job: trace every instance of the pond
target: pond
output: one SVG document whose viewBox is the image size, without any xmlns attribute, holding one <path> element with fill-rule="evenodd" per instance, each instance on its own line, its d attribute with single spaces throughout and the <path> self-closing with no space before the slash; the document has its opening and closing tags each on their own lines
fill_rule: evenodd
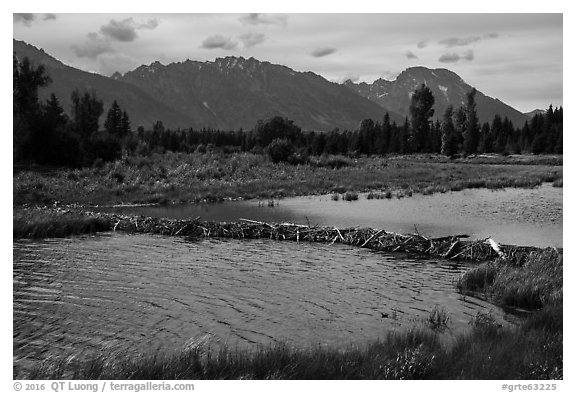
<svg viewBox="0 0 576 393">
<path fill-rule="evenodd" d="M 13 349 L 15 376 L 23 378 L 35 363 L 53 356 L 76 356 L 83 358 L 96 354 L 174 352 L 194 343 L 208 341 L 213 348 L 222 345 L 235 347 L 266 345 L 280 341 L 299 347 L 315 345 L 347 346 L 385 337 L 387 331 L 426 324 L 426 318 L 435 306 L 442 306 L 450 315 L 448 336 L 462 331 L 478 312 L 491 312 L 502 324 L 512 318 L 495 306 L 480 300 L 462 296 L 455 291 L 454 282 L 468 266 L 443 260 L 414 258 L 399 254 L 382 253 L 341 245 L 284 242 L 265 240 L 210 240 L 190 242 L 180 238 L 112 233 L 100 235 L 38 241 L 14 241 L 13 246 L 14 259 L 13 270 Z"/>
<path fill-rule="evenodd" d="M 267 222 L 286 222 L 337 227 L 358 226 L 371 227 L 399 233 L 413 233 L 417 230 L 421 234 L 428 236 L 445 236 L 465 233 L 475 239 L 492 238 L 502 244 L 562 247 L 563 199 L 563 189 L 545 185 L 531 189 L 511 188 L 503 190 L 473 189 L 429 195 L 415 194 L 411 197 L 384 199 L 367 199 L 367 194 L 361 194 L 359 200 L 350 202 L 341 200 L 333 201 L 331 195 L 287 198 L 274 201 L 273 207 L 268 206 L 268 201 L 249 200 L 245 201 L 231 201 L 214 204 L 201 204 L 162 206 L 99 208 L 100 211 L 149 216 L 185 219 L 200 217 L 204 220 L 215 221 L 236 221 L 241 218 Z"/>
</svg>

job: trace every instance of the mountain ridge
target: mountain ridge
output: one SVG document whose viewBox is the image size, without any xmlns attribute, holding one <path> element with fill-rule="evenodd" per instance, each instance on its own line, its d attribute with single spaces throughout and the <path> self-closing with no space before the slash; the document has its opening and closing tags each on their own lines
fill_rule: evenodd
<svg viewBox="0 0 576 393">
<path fill-rule="evenodd" d="M 194 124 L 194 120 L 160 102 L 134 86 L 110 78 L 99 74 L 91 73 L 74 68 L 63 63 L 50 55 L 43 50 L 22 41 L 13 40 L 13 50 L 18 58 L 28 57 L 34 65 L 44 64 L 47 73 L 51 80 L 48 85 L 39 89 L 39 99 L 46 100 L 53 92 L 67 113 L 70 114 L 71 108 L 71 93 L 75 89 L 94 91 L 97 97 L 104 101 L 104 114 L 111 106 L 115 99 L 122 108 L 128 111 L 134 129 L 140 125 L 150 127 L 156 120 L 163 120 L 165 125 L 172 127 L 188 127 Z M 100 122 L 104 122 L 101 117 Z"/>
<path fill-rule="evenodd" d="M 464 81 L 459 75 L 452 71 L 444 68 L 433 69 L 422 66 L 408 68 L 400 73 L 396 79 L 391 81 L 380 78 L 370 84 L 365 82 L 357 83 L 347 80 L 342 84 L 380 105 L 408 117 L 411 93 L 422 84 L 428 85 L 435 97 L 434 112 L 434 119 L 441 119 L 447 107 L 451 104 L 455 109 L 466 104 L 466 94 L 474 88 Z M 481 122 L 491 122 L 496 114 L 510 119 L 516 127 L 520 127 L 529 119 L 526 115 L 497 99 L 491 97 L 478 90 L 475 98 L 478 116 Z"/>
<path fill-rule="evenodd" d="M 454 72 L 444 68 L 432 69 L 422 66 L 407 68 L 393 81 L 380 78 L 371 83 L 346 81 L 342 83 L 330 82 L 323 77 L 310 71 L 296 71 L 284 65 L 238 56 L 219 57 L 211 61 L 186 60 L 165 65 L 157 61 L 136 68 L 123 74 L 117 72 L 109 77 L 76 69 L 63 63 L 44 51 L 22 41 L 13 40 L 14 52 L 18 57 L 28 56 L 35 64 L 44 64 L 53 82 L 39 92 L 43 100 L 53 91 L 69 113 L 70 95 L 75 88 L 95 90 L 98 97 L 104 100 L 106 112 L 115 99 L 129 114 L 134 128 L 140 125 L 148 128 L 159 119 L 169 128 L 251 129 L 258 121 L 277 116 L 287 117 L 304 129 L 326 131 L 336 128 L 355 130 L 363 119 L 370 118 L 379 122 L 387 111 L 392 121 L 401 124 L 408 115 L 411 93 L 422 83 L 428 84 L 435 97 L 435 117 L 440 119 L 447 105 L 459 106 L 464 104 L 466 94 L 472 87 Z M 479 92 L 476 97 L 477 109 L 480 120 L 491 122 L 495 114 L 508 117 L 518 128 L 530 117 L 497 100 Z"/>
<path fill-rule="evenodd" d="M 367 99 L 358 95 L 337 83 L 330 82 L 321 76 L 311 72 L 298 72 L 286 66 L 250 58 L 227 56 L 204 62 L 189 60 L 164 65 L 158 62 L 154 62 L 147 66 L 141 66 L 124 74 L 121 80 L 134 85 L 185 113 L 197 111 L 201 108 L 209 110 L 219 122 L 218 128 L 251 128 L 258 120 L 277 116 L 288 117 L 304 129 L 327 131 L 335 128 L 355 129 L 364 118 L 382 119 L 387 110 Z M 402 121 L 402 116 L 392 112 L 390 114 L 393 120 Z"/>
</svg>

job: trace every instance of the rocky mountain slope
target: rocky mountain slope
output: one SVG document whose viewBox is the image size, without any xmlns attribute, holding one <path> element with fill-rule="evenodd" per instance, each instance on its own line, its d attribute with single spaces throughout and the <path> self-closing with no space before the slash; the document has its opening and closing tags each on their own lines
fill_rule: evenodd
<svg viewBox="0 0 576 393">
<path fill-rule="evenodd" d="M 393 81 L 378 79 L 371 84 L 363 83 L 354 83 L 348 80 L 344 82 L 345 86 L 385 108 L 392 110 L 404 116 L 409 116 L 409 106 L 412 92 L 423 83 L 430 88 L 435 98 L 435 118 L 442 118 L 443 113 L 450 104 L 456 109 L 466 103 L 466 94 L 473 88 L 456 74 L 446 69 L 431 69 L 424 67 L 413 67 L 405 70 Z M 528 118 L 527 116 L 497 99 L 492 98 L 478 91 L 475 98 L 477 106 L 477 112 L 481 122 L 491 122 L 496 114 L 510 119 L 517 127 L 521 127 Z"/>
</svg>

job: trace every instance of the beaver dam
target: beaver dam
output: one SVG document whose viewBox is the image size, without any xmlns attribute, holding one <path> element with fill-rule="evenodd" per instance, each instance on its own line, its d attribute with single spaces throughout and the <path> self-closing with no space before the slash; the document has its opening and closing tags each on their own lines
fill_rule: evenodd
<svg viewBox="0 0 576 393">
<path fill-rule="evenodd" d="M 205 238 L 258 239 L 270 239 L 282 241 L 337 243 L 380 251 L 428 255 L 453 260 L 486 261 L 501 257 L 513 263 L 522 263 L 532 251 L 536 251 L 540 248 L 524 246 L 500 245 L 490 238 L 479 240 L 464 240 L 469 237 L 465 234 L 433 238 L 424 236 L 418 233 L 412 234 L 400 234 L 387 231 L 383 229 L 361 228 L 357 227 L 345 228 L 300 225 L 291 223 L 266 223 L 242 218 L 237 222 L 216 222 L 202 221 L 198 218 L 191 220 L 183 220 L 98 213 L 89 213 L 105 221 L 111 230 L 132 233 L 148 233 L 169 236 L 182 236 L 189 240 Z"/>
</svg>

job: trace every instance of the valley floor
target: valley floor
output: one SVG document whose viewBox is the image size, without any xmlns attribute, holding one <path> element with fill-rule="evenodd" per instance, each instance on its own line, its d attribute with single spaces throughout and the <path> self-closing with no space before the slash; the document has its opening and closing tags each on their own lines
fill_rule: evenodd
<svg viewBox="0 0 576 393">
<path fill-rule="evenodd" d="M 394 197 L 410 196 L 414 193 L 428 194 L 474 188 L 534 187 L 548 181 L 562 187 L 562 156 L 482 156 L 450 160 L 442 156 L 427 155 L 349 158 L 342 156 L 312 157 L 307 165 L 292 165 L 284 163 L 272 163 L 267 156 L 247 153 L 169 153 L 147 157 L 129 157 L 96 167 L 79 169 L 32 169 L 14 168 L 13 197 L 15 206 L 64 204 L 95 205 L 214 202 L 229 199 L 268 199 L 302 195 L 371 191 L 390 192 Z"/>
</svg>

